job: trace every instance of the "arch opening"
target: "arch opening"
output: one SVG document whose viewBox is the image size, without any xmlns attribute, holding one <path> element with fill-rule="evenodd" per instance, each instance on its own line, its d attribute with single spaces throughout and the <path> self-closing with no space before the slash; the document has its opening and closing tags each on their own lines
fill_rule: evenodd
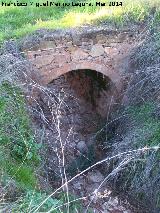
<svg viewBox="0 0 160 213">
<path fill-rule="evenodd" d="M 115 88 L 114 84 L 109 77 L 95 70 L 87 69 L 80 69 L 76 70 L 73 70 L 60 76 L 59 78 L 55 79 L 48 84 L 50 88 L 54 84 L 61 81 L 62 85 L 68 85 L 74 94 L 76 98 L 81 99 L 83 105 L 85 105 L 92 111 L 93 111 L 103 118 L 105 118 L 108 114 L 108 110 L 115 105 L 115 100 L 118 96 L 116 86 Z"/>
<path fill-rule="evenodd" d="M 55 168 L 55 165 L 59 164 L 57 157 L 57 150 L 61 150 L 62 142 L 64 143 L 65 155 L 65 160 L 67 167 L 67 172 L 73 175 L 78 171 L 86 168 L 95 162 L 103 158 L 105 151 L 103 143 L 106 141 L 106 131 L 105 127 L 106 121 L 109 117 L 109 115 L 112 111 L 116 102 L 116 88 L 110 78 L 94 70 L 84 69 L 72 70 L 51 81 L 47 86 L 45 91 L 41 91 L 39 95 L 38 105 L 36 106 L 36 110 L 41 112 L 41 121 L 37 120 L 38 124 L 45 126 L 46 130 L 45 144 L 48 146 L 46 169 L 51 182 L 55 182 L 55 178 L 59 172 L 59 167 Z"/>
</svg>

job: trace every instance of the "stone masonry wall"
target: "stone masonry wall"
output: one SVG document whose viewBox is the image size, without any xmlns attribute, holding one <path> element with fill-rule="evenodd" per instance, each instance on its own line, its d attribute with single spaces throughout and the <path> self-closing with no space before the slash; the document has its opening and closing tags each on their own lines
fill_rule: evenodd
<svg viewBox="0 0 160 213">
<path fill-rule="evenodd" d="M 125 72 L 129 67 L 128 61 L 127 59 L 129 51 L 133 48 L 132 45 L 135 38 L 132 32 L 128 31 L 120 32 L 111 30 L 93 28 L 89 29 L 81 28 L 83 29 L 62 31 L 58 30 L 53 32 L 54 31 L 46 31 L 40 30 L 36 35 L 22 41 L 21 45 L 21 49 L 25 52 L 25 56 L 29 59 L 34 68 L 39 75 L 38 82 L 43 85 L 47 84 L 61 75 L 73 70 L 82 70 L 86 69 L 95 70 L 109 77 L 116 87 L 118 91 L 121 91 L 123 83 L 122 82 L 122 77 Z"/>
</svg>

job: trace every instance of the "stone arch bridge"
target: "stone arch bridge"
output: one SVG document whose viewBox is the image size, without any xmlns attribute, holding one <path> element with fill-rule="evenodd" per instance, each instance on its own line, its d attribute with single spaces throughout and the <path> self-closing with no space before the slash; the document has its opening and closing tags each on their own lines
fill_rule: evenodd
<svg viewBox="0 0 160 213">
<path fill-rule="evenodd" d="M 124 74 L 126 70 L 130 69 L 129 64 L 129 53 L 133 46 L 136 37 L 134 32 L 128 31 L 124 31 L 110 30 L 98 28 L 94 29 L 89 29 L 81 28 L 83 29 L 63 31 L 59 30 L 53 32 L 49 32 L 44 34 L 39 39 L 34 42 L 29 40 L 25 40 L 22 44 L 22 49 L 26 56 L 29 60 L 33 66 L 36 76 L 38 76 L 38 82 L 42 85 L 46 85 L 52 81 L 60 76 L 65 74 L 73 70 L 83 70 L 85 69 L 94 70 L 101 73 L 109 78 L 113 84 L 118 94 L 122 92 L 123 88 L 123 80 Z"/>
</svg>

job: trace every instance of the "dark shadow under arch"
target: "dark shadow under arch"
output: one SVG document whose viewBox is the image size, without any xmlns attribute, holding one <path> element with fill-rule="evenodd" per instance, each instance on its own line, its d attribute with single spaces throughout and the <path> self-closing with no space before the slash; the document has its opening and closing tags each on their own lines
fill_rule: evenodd
<svg viewBox="0 0 160 213">
<path fill-rule="evenodd" d="M 117 91 L 116 88 L 110 78 L 101 73 L 96 71 L 97 70 L 85 69 L 80 69 L 76 70 L 73 70 L 61 75 L 58 79 L 60 78 L 64 78 L 65 80 L 75 92 L 77 97 L 83 99 L 88 106 L 97 113 L 103 117 L 107 117 L 108 115 L 108 109 L 110 109 L 114 106 L 114 102 L 116 102 L 117 95 Z M 52 81 L 51 80 L 50 84 L 56 82 L 56 79 Z"/>
</svg>

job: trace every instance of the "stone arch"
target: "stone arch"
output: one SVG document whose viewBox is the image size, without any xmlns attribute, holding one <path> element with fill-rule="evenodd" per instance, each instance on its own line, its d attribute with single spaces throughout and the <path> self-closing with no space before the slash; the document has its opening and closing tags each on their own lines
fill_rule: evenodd
<svg viewBox="0 0 160 213">
<path fill-rule="evenodd" d="M 46 85 L 53 80 L 73 70 L 86 70 L 84 69 L 94 70 L 104 75 L 110 79 L 112 81 L 116 88 L 119 93 L 122 89 L 122 83 L 121 76 L 110 67 L 102 64 L 97 64 L 93 62 L 84 61 L 82 62 L 77 61 L 77 63 L 73 62 L 69 64 L 69 63 L 63 64 L 65 65 L 59 68 L 55 69 L 54 69 L 47 73 L 43 75 L 41 75 L 41 84 Z"/>
<path fill-rule="evenodd" d="M 22 44 L 21 48 L 33 66 L 33 73 L 32 73 L 39 84 L 45 86 L 50 82 L 55 79 L 73 70 L 83 70 L 85 69 L 94 70 L 108 77 L 114 84 L 116 93 L 121 96 L 123 88 L 123 81 L 125 72 L 130 68 L 127 58 L 128 57 L 128 53 L 132 47 L 131 44 L 133 37 L 130 37 L 130 32 L 125 32 L 109 31 L 106 29 L 102 29 L 104 30 L 88 31 L 60 31 L 46 34 L 40 38 L 37 42 L 32 45 L 32 42 L 29 40 Z"/>
<path fill-rule="evenodd" d="M 80 64 L 79 63 L 70 65 L 72 66 L 65 67 L 67 66 L 62 67 L 61 70 L 57 70 L 57 72 L 50 73 L 50 77 L 43 82 L 46 86 L 50 84 L 55 82 L 53 81 L 63 76 L 64 80 L 70 84 L 68 80 L 68 76 L 72 74 L 72 81 L 74 77 L 74 83 L 74 87 L 71 86 L 74 91 L 76 91 L 76 87 L 79 89 L 79 85 L 83 85 L 81 89 L 79 90 L 83 91 L 81 95 L 85 100 L 86 94 L 86 92 L 83 95 L 84 89 L 88 94 L 88 91 L 90 95 L 87 97 L 94 97 L 93 99 L 95 104 L 92 103 L 92 107 L 96 108 L 97 113 L 103 117 L 105 117 L 110 107 L 113 109 L 116 109 L 116 105 L 121 101 L 121 95 L 120 90 L 122 89 L 121 86 L 121 80 L 117 73 L 106 71 L 109 70 L 106 66 L 101 65 L 97 66 L 97 64 L 93 63 L 89 64 L 84 62 Z M 90 72 L 89 76 L 93 76 L 90 79 L 93 83 L 90 84 L 95 85 L 97 85 L 97 83 L 103 87 L 103 89 L 101 89 L 99 85 L 99 87 L 95 86 L 89 86 L 90 82 L 86 83 L 87 81 L 88 76 L 87 72 L 89 71 Z M 99 79 L 101 82 L 101 84 L 99 84 Z M 105 83 L 105 88 L 101 85 L 104 85 Z M 87 83 L 89 85 L 86 87 Z M 84 72 L 86 72 L 85 76 Z M 75 85 L 75 81 L 77 82 Z M 98 93 L 97 95 L 97 91 L 99 91 Z M 79 97 L 81 96 L 76 96 Z M 92 74 L 93 71 L 93 75 Z"/>
<path fill-rule="evenodd" d="M 91 70 L 100 73 L 109 79 L 112 85 L 112 89 L 110 91 L 110 98 L 113 98 L 114 102 L 119 103 L 121 102 L 122 96 L 123 84 L 122 79 L 119 73 L 114 70 L 112 66 L 108 66 L 103 64 L 99 64 L 94 62 L 90 62 L 83 60 L 84 61 L 80 61 L 68 63 L 63 64 L 63 66 L 52 69 L 49 69 L 49 71 L 44 67 L 43 69 L 39 70 L 36 71 L 36 81 L 42 86 L 46 86 L 53 81 L 63 75 L 66 75 L 72 71 L 80 70 L 78 71 L 85 70 Z M 36 89 L 33 90 L 33 95 L 34 97 L 38 97 L 39 91 Z"/>
</svg>

